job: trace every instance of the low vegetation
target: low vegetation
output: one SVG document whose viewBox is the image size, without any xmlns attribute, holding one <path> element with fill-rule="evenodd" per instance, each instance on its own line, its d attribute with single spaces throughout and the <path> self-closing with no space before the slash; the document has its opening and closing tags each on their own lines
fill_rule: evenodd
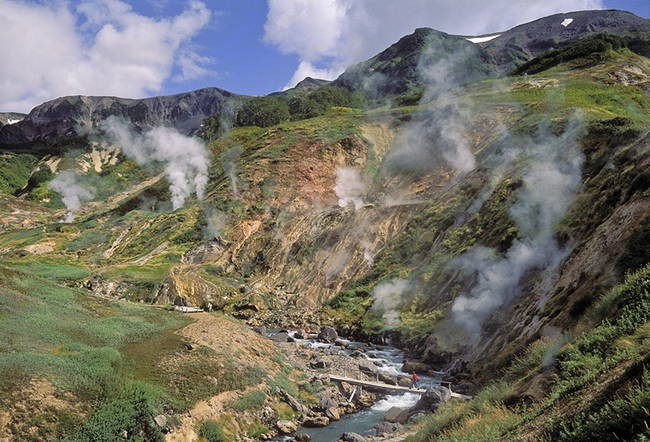
<svg viewBox="0 0 650 442">
<path fill-rule="evenodd" d="M 213 155 L 205 197 L 172 211 L 168 180 L 156 178 L 160 164 L 144 170 L 125 158 L 82 177 L 96 194 L 71 223 L 61 223 L 62 199 L 47 186 L 54 174 L 38 163 L 45 147 L 60 158 L 59 169 L 74 168 L 91 147 L 86 138 L 52 141 L 27 153 L 18 150 L 0 154 L 0 203 L 0 336 L 0 419 L 7 419 L 15 440 L 115 441 L 164 440 L 154 417 L 162 413 L 178 428 L 182 415 L 198 401 L 233 391 L 220 418 L 196 422 L 195 431 L 206 441 L 226 441 L 268 434 L 269 424 L 258 417 L 270 407 L 279 419 L 292 419 L 296 413 L 279 399 L 281 390 L 307 404 L 315 404 L 321 381 L 312 382 L 276 355 L 267 366 L 240 364 L 237 354 L 199 345 L 190 350 L 176 331 L 190 322 L 170 305 L 178 293 L 207 293 L 212 307 L 255 322 L 296 320 L 330 324 L 352 336 L 369 340 L 386 337 L 442 368 L 469 354 L 476 397 L 470 402 L 453 401 L 418 421 L 412 441 L 538 440 L 543 441 L 637 440 L 650 439 L 650 375 L 646 372 L 650 351 L 650 237 L 648 151 L 650 104 L 646 80 L 650 64 L 627 49 L 624 39 L 603 34 L 530 60 L 507 78 L 496 79 L 480 49 L 460 67 L 460 84 L 445 92 L 463 94 L 462 126 L 453 142 L 466 145 L 478 163 L 462 175 L 436 163 L 435 171 L 418 169 L 432 151 L 410 164 L 387 166 L 386 153 L 363 127 L 386 131 L 387 144 L 410 145 L 412 139 L 392 138 L 399 129 L 429 129 L 422 144 L 436 147 L 450 125 L 438 126 L 453 109 L 445 95 L 426 86 L 412 61 L 386 54 L 354 68 L 346 80 L 355 92 L 329 85 L 308 92 L 299 90 L 227 103 L 223 112 L 206 120 L 201 134 Z M 511 211 L 527 190 L 524 178 L 542 159 L 530 154 L 536 147 L 550 145 L 553 151 L 576 151 L 582 182 L 569 209 L 549 227 L 548 243 L 556 243 L 560 256 L 552 269 L 568 269 L 569 276 L 541 272 L 549 262 L 539 263 L 524 272 L 507 299 L 486 318 L 480 336 L 470 342 L 452 317 L 453 302 L 477 286 L 481 275 L 459 258 L 474 250 L 489 250 L 487 261 L 503 261 L 514 246 L 529 239 Z M 340 167 L 363 169 L 366 188 L 363 208 L 336 207 L 336 170 Z M 361 91 L 358 75 L 365 69 L 400 73 L 407 81 L 384 85 L 394 100 Z M 406 282 L 390 322 L 377 306 L 377 288 L 395 281 Z M 412 38 L 448 49 L 469 45 L 464 39 L 418 29 Z M 352 238 L 337 263 L 320 267 L 324 255 L 331 256 L 349 232 Z M 332 297 L 317 298 L 302 283 L 311 278 L 331 290 Z M 370 226 L 376 213 L 391 213 L 398 222 L 390 226 Z M 376 227 L 391 231 L 370 246 L 360 242 Z M 349 273 L 359 277 L 341 280 L 354 258 L 360 263 Z M 425 54 L 431 64 L 438 61 L 436 51 Z M 529 152 L 508 160 L 507 152 Z M 164 308 L 153 307 L 152 302 L 170 303 Z M 105 292 L 120 300 L 94 296 Z M 131 187 L 150 179 L 146 188 Z M 364 253 L 373 246 L 370 263 Z"/>
</svg>

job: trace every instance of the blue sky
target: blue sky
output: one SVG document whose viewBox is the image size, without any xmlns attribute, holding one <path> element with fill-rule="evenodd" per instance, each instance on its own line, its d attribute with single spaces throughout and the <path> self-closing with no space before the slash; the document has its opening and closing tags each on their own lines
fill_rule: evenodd
<svg viewBox="0 0 650 442">
<path fill-rule="evenodd" d="M 107 0 L 0 0 L 0 111 L 26 112 L 42 102 L 66 95 L 111 95 L 132 98 L 172 94 L 212 86 L 247 95 L 264 95 L 291 86 L 304 77 L 335 78 L 346 66 L 369 58 L 418 27 L 426 26 L 453 34 L 476 35 L 500 31 L 553 13 L 606 8 L 626 10 L 650 19 L 650 0 L 461 0 Z"/>
</svg>

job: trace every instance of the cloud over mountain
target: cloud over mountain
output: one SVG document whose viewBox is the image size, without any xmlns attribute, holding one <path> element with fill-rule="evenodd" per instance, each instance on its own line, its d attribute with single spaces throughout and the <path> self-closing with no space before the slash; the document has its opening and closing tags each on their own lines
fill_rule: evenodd
<svg viewBox="0 0 650 442">
<path fill-rule="evenodd" d="M 209 73 L 203 64 L 209 61 L 195 53 L 189 42 L 209 23 L 212 14 L 203 2 L 190 1 L 182 12 L 173 17 L 157 18 L 148 17 L 135 12 L 128 3 L 118 0 L 89 0 L 78 3 L 66 2 L 48 2 L 42 4 L 17 0 L 0 0 L 0 58 L 4 61 L 0 66 L 0 109 L 27 112 L 34 106 L 53 97 L 82 92 L 87 95 L 113 95 L 131 97 L 141 97 L 147 93 L 160 91 L 165 81 L 171 77 L 174 66 L 180 71 L 174 80 L 183 80 Z"/>
<path fill-rule="evenodd" d="M 473 0 L 403 0 L 399 2 L 388 0 L 333 0 L 325 2 L 314 2 L 307 0 L 268 0 L 269 10 L 265 27 L 265 41 L 276 46 L 282 53 L 299 55 L 300 65 L 287 87 L 291 87 L 307 76 L 319 78 L 333 79 L 349 65 L 371 57 L 418 27 L 429 27 L 449 33 L 461 35 L 475 35 L 506 30 L 518 24 L 554 13 L 590 9 L 602 9 L 603 0 L 532 0 L 520 3 L 503 0 L 484 2 Z"/>
</svg>

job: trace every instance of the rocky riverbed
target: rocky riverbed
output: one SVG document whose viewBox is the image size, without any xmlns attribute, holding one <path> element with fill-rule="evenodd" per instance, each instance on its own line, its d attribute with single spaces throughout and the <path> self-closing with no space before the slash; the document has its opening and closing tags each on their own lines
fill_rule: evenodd
<svg viewBox="0 0 650 442">
<path fill-rule="evenodd" d="M 402 365 L 403 354 L 394 348 L 352 342 L 341 339 L 331 327 L 322 327 L 318 335 L 301 331 L 268 333 L 265 328 L 250 328 L 219 315 L 197 313 L 195 322 L 177 332 L 186 340 L 186 349 L 178 354 L 177 358 L 188 357 L 202 347 L 208 347 L 217 354 L 236 355 L 240 370 L 256 366 L 267 372 L 267 381 L 240 391 L 227 391 L 198 403 L 187 413 L 167 417 L 167 423 L 158 424 L 165 428 L 167 442 L 191 442 L 199 440 L 198 430 L 205 421 L 231 422 L 229 430 L 237 440 L 306 440 L 305 434 L 315 427 L 329 430 L 328 437 L 319 437 L 319 440 L 352 440 L 359 442 L 364 439 L 389 440 L 404 431 L 402 425 L 414 415 L 435 408 L 441 399 L 434 394 L 430 400 L 416 404 L 417 396 L 411 393 L 408 403 L 365 388 L 361 389 L 344 382 L 331 382 L 330 376 L 335 375 L 370 381 L 382 379 L 391 384 L 410 385 L 410 378 L 400 370 L 417 371 L 426 378 L 428 367 L 411 362 Z M 250 409 L 234 410 L 232 404 L 245 397 L 256 393 L 264 398 L 264 403 Z M 246 422 L 267 428 L 262 434 L 251 435 Z M 367 416 L 371 409 L 374 414 L 369 428 L 367 418 L 362 425 L 357 425 L 355 419 Z M 284 373 L 292 378 L 293 388 L 281 383 Z M 387 364 L 383 357 L 389 354 L 399 362 Z M 292 409 L 291 413 L 280 413 L 283 407 Z M 404 408 L 395 408 L 393 404 L 402 404 Z M 368 431 L 377 423 L 375 431 Z M 294 416 L 288 420 L 284 416 Z M 354 434 L 358 431 L 365 435 Z"/>
<path fill-rule="evenodd" d="M 391 385 L 411 386 L 411 377 L 404 374 L 397 375 L 376 358 L 376 353 L 382 350 L 383 346 L 354 343 L 340 339 L 334 330 L 329 327 L 323 327 L 318 335 L 307 333 L 301 330 L 294 333 L 281 332 L 270 335 L 284 357 L 295 367 L 304 373 L 311 382 L 318 381 L 324 386 L 316 395 L 319 401 L 305 415 L 301 416 L 294 422 L 278 422 L 278 433 L 288 435 L 295 440 L 307 440 L 308 435 L 300 433 L 300 427 L 312 427 L 329 425 L 346 415 L 369 408 L 386 394 L 366 388 L 361 389 L 348 383 L 332 383 L 329 377 L 334 375 L 369 381 L 379 380 Z M 370 438 L 374 440 L 401 440 L 399 435 L 403 432 L 403 425 L 416 415 L 435 410 L 440 403 L 450 400 L 449 388 L 435 386 L 430 388 L 412 408 L 391 407 L 385 414 L 384 421 L 376 425 L 372 436 L 365 436 L 349 431 L 340 433 L 341 440 L 346 441 L 361 442 Z M 419 363 L 407 362 L 404 368 L 412 372 L 414 368 L 424 374 L 431 369 Z M 265 333 L 264 329 L 256 329 L 261 333 Z"/>
</svg>

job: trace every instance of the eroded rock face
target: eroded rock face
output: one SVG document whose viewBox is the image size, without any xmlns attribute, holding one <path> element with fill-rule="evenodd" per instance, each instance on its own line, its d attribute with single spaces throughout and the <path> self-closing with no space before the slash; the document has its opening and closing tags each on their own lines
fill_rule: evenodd
<svg viewBox="0 0 650 442">
<path fill-rule="evenodd" d="M 0 130 L 0 141 L 9 144 L 13 144 L 64 136 L 79 136 L 89 128 L 96 127 L 100 122 L 113 115 L 131 121 L 138 129 L 145 130 L 160 126 L 172 127 L 184 134 L 189 134 L 198 129 L 205 118 L 221 111 L 224 101 L 237 95 L 217 88 L 205 88 L 190 92 L 176 95 L 139 99 L 129 99 L 113 97 L 75 96 L 57 98 L 37 106 L 22 120 L 14 124 L 2 126 Z"/>
</svg>

